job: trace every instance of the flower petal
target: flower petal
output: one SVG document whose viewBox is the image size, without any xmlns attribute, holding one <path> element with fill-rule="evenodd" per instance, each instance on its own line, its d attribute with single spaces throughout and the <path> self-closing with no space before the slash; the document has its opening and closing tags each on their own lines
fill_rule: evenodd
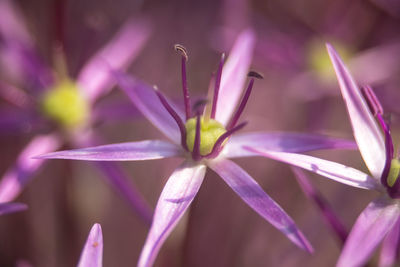
<svg viewBox="0 0 400 267">
<path fill-rule="evenodd" d="M 42 164 L 43 160 L 31 158 L 36 155 L 53 151 L 61 145 L 61 141 L 56 134 L 50 134 L 48 135 L 43 135 L 35 137 L 23 150 L 18 157 L 16 163 L 5 173 L 0 182 L 0 203 L 14 200 L 22 190 L 25 185 L 29 182 L 33 175 L 39 168 Z"/>
<path fill-rule="evenodd" d="M 146 42 L 150 34 L 150 27 L 146 21 L 136 21 L 130 20 L 122 27 L 116 35 L 109 43 L 93 56 L 81 71 L 78 77 L 78 83 L 90 100 L 95 101 L 98 97 L 107 93 L 112 88 L 115 83 L 115 80 L 110 72 L 110 67 L 114 69 L 124 69 L 134 60 Z"/>
<path fill-rule="evenodd" d="M 61 151 L 49 153 L 37 156 L 34 158 L 45 159 L 65 159 L 78 160 L 101 161 L 128 161 L 145 160 L 158 159 L 177 156 L 181 155 L 181 150 L 180 146 L 159 140 L 144 140 L 146 141 L 121 143 L 85 148 Z"/>
<path fill-rule="evenodd" d="M 337 263 L 337 267 L 343 267 L 362 266 L 369 258 L 375 249 L 385 236 L 392 228 L 398 219 L 400 214 L 400 207 L 398 201 L 389 198 L 385 196 L 386 197 L 379 198 L 370 203 L 359 216 L 347 240 Z"/>
<path fill-rule="evenodd" d="M 19 40 L 29 45 L 33 45 L 33 41 L 25 25 L 23 16 L 18 8 L 15 6 L 14 1 L 6 0 L 0 1 L 0 33 L 6 38 L 12 40 Z"/>
<path fill-rule="evenodd" d="M 332 46 L 328 44 L 326 45 L 338 79 L 343 97 L 347 107 L 353 129 L 353 133 L 360 150 L 362 156 L 369 170 L 374 177 L 379 178 L 383 170 L 385 162 L 385 149 L 383 136 L 380 131 L 376 121 L 369 108 L 352 76 Z"/>
<path fill-rule="evenodd" d="M 0 134 L 9 135 L 9 134 L 13 135 L 31 132 L 32 129 L 38 130 L 44 126 L 45 124 L 37 114 L 31 110 L 24 110 L 12 108 L 11 109 L 7 108 L 0 108 Z"/>
<path fill-rule="evenodd" d="M 163 243 L 180 219 L 196 195 L 202 183 L 205 174 L 206 168 L 204 165 L 198 165 L 195 163 L 187 161 L 177 168 L 168 180 L 162 192 L 157 204 L 153 219 L 153 223 L 150 229 L 138 263 L 138 267 L 143 267 L 152 266 L 159 251 Z"/>
<path fill-rule="evenodd" d="M 247 29 L 239 35 L 223 68 L 219 95 L 217 105 L 216 116 L 216 120 L 225 125 L 227 124 L 237 105 L 242 93 L 251 62 L 255 43 L 255 36 L 253 30 Z"/>
<path fill-rule="evenodd" d="M 312 156 L 293 153 L 279 152 L 269 151 L 265 149 L 258 149 L 247 147 L 251 152 L 257 153 L 261 156 L 269 158 L 293 165 L 313 172 L 344 184 L 360 188 L 377 190 L 381 189 L 381 185 L 377 180 L 358 170 L 338 163 L 318 158 Z"/>
<path fill-rule="evenodd" d="M 144 116 L 156 127 L 175 143 L 180 143 L 180 132 L 177 124 L 161 103 L 153 88 L 146 84 L 138 80 L 135 80 L 122 72 L 114 71 L 115 78 L 120 86 L 130 98 L 131 100 Z M 175 106 L 169 100 L 169 103 L 181 118 L 183 118 L 183 112 Z"/>
<path fill-rule="evenodd" d="M 223 159 L 219 160 L 213 160 L 208 163 L 209 167 L 215 171 L 242 199 L 245 202 L 261 216 L 284 234 L 294 243 L 301 248 L 309 252 L 314 251 L 308 241 L 297 227 L 294 222 L 278 204 L 267 195 L 256 181 L 246 172 L 232 161 Z"/>
<path fill-rule="evenodd" d="M 275 132 L 270 133 L 258 132 L 253 133 L 245 133 L 232 136 L 224 147 L 223 152 L 225 156 L 230 158 L 241 157 L 257 156 L 258 154 L 244 148 L 244 146 L 270 150 L 274 151 L 291 152 L 297 153 L 323 149 L 356 149 L 357 147 L 354 141 L 336 138 L 332 138 L 321 135 L 295 133 Z"/>
<path fill-rule="evenodd" d="M 30 79 L 30 81 L 35 83 L 28 88 L 34 87 L 37 89 L 42 89 L 50 84 L 52 80 L 52 76 L 50 71 L 39 58 L 34 48 L 34 42 L 29 33 L 25 25 L 25 22 L 22 14 L 15 4 L 15 1 L 3 0 L 5 1 L 0 1 L 0 37 L 2 45 L 0 51 L 0 58 L 6 67 L 1 70 L 4 71 L 18 79 L 22 77 Z"/>
<path fill-rule="evenodd" d="M 27 205 L 20 203 L 0 203 L 0 215 L 2 215 L 16 212 L 25 210 L 27 209 Z"/>
<path fill-rule="evenodd" d="M 82 251 L 80 259 L 77 267 L 102 267 L 103 249 L 103 239 L 101 225 L 96 223 L 92 227 L 84 247 Z"/>
<path fill-rule="evenodd" d="M 400 219 L 398 219 L 396 223 L 389 232 L 386 236 L 383 242 L 379 260 L 379 267 L 392 267 L 396 265 L 396 261 L 398 260 L 398 252 L 400 244 Z"/>
</svg>

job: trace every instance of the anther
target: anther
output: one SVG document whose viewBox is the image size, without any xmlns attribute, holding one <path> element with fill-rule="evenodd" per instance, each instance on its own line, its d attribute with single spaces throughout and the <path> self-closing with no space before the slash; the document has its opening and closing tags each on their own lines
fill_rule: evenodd
<svg viewBox="0 0 400 267">
<path fill-rule="evenodd" d="M 261 73 L 254 71 L 248 71 L 250 72 L 247 74 L 248 77 L 252 77 L 258 79 L 264 79 L 264 77 Z"/>
<path fill-rule="evenodd" d="M 197 114 L 201 114 L 206 106 L 209 102 L 209 100 L 204 98 L 202 99 L 201 99 L 195 102 L 195 104 L 193 106 L 193 111 Z"/>
<path fill-rule="evenodd" d="M 180 44 L 176 44 L 175 43 L 174 48 L 177 52 L 181 53 L 181 55 L 185 58 L 186 62 L 188 60 L 188 56 L 186 48 L 182 45 Z"/>
</svg>

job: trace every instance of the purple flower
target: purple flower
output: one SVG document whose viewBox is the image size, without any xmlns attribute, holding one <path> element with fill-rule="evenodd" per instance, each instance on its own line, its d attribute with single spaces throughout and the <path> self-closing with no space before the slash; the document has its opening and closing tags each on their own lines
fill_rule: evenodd
<svg viewBox="0 0 400 267">
<path fill-rule="evenodd" d="M 342 183 L 365 189 L 376 190 L 383 194 L 368 205 L 358 218 L 347 240 L 338 262 L 338 266 L 361 266 L 367 261 L 381 241 L 385 238 L 381 258 L 382 266 L 392 266 L 396 259 L 399 246 L 398 232 L 400 231 L 400 182 L 399 178 L 400 168 L 400 163 L 398 158 L 394 156 L 393 144 L 389 126 L 383 118 L 383 108 L 370 87 L 365 87 L 361 91 L 340 58 L 332 46 L 326 45 L 337 75 L 343 97 L 345 101 L 351 122 L 355 139 L 365 163 L 370 171 L 371 175 L 341 164 L 301 154 L 269 151 L 257 148 L 247 148 L 252 152 L 306 169 Z M 383 135 L 379 128 L 379 124 L 382 129 Z"/>
<path fill-rule="evenodd" d="M 102 267 L 103 249 L 103 239 L 101 225 L 96 223 L 92 227 L 84 247 L 82 251 L 81 256 L 79 262 L 77 266 L 80 267 Z"/>
<path fill-rule="evenodd" d="M 10 0 L 0 1 L 0 58 L 3 62 L 10 63 L 5 70 L 12 69 L 20 84 L 24 85 L 26 92 L 4 81 L 0 81 L 0 96 L 16 107 L 4 112 L 0 118 L 0 133 L 10 132 L 14 134 L 23 132 L 26 128 L 34 130 L 38 133 L 26 146 L 19 155 L 15 164 L 6 171 L 0 182 L 0 203 L 7 202 L 14 200 L 43 164 L 44 160 L 33 160 L 32 156 L 42 153 L 53 151 L 67 143 L 78 147 L 101 144 L 103 139 L 92 131 L 92 125 L 105 118 L 102 108 L 95 104 L 96 100 L 110 91 L 115 84 L 114 78 L 109 73 L 110 66 L 117 69 L 127 67 L 134 59 L 150 35 L 149 24 L 145 21 L 128 21 L 110 42 L 99 51 L 86 63 L 77 76 L 76 80 L 69 78 L 64 57 L 60 48 L 56 51 L 54 60 L 56 65 L 54 71 L 42 63 L 34 48 L 33 41 L 23 23 L 23 18 Z M 116 164 L 103 162 L 95 164 L 106 178 L 130 203 L 135 211 L 140 214 L 143 219 L 150 224 L 151 218 L 151 212 L 144 200 L 132 186 L 127 175 Z"/>
<path fill-rule="evenodd" d="M 152 266 L 158 252 L 166 238 L 174 228 L 196 195 L 203 181 L 207 167 L 216 172 L 253 210 L 287 236 L 290 240 L 303 249 L 312 252 L 312 247 L 297 227 L 293 221 L 279 205 L 267 195 L 257 182 L 244 170 L 235 163 L 230 158 L 255 156 L 257 154 L 242 148 L 246 146 L 295 152 L 326 148 L 353 147 L 353 142 L 335 139 L 328 139 L 322 136 L 285 133 L 247 133 L 234 136 L 232 135 L 244 127 L 246 122 L 239 123 L 240 116 L 243 111 L 251 92 L 254 82 L 260 75 L 254 72 L 249 73 L 250 80 L 241 100 L 242 90 L 251 61 L 255 38 L 252 30 L 246 30 L 240 34 L 226 62 L 223 54 L 216 74 L 211 83 L 209 95 L 212 100 L 198 102 L 192 107 L 187 86 L 186 71 L 187 52 L 183 46 L 175 45 L 176 50 L 182 54 L 182 78 L 184 102 L 184 112 L 176 107 L 156 88 L 150 87 L 121 73 L 116 73 L 119 83 L 135 105 L 151 123 L 167 136 L 171 141 L 149 140 L 109 145 L 51 153 L 37 157 L 42 159 L 46 158 L 105 161 L 147 160 L 174 157 L 181 157 L 184 161 L 172 174 L 165 185 L 157 204 L 152 224 L 140 257 L 138 266 Z"/>
</svg>

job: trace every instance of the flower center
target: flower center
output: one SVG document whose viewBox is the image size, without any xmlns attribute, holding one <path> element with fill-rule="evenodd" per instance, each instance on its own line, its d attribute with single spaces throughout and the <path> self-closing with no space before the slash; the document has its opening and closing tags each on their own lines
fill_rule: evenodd
<svg viewBox="0 0 400 267">
<path fill-rule="evenodd" d="M 219 137 L 225 133 L 226 131 L 225 127 L 217 121 L 213 119 L 209 119 L 205 120 L 203 115 L 200 120 L 200 151 L 200 155 L 204 156 L 212 152 L 212 150 Z M 186 133 L 186 143 L 188 148 L 190 152 L 193 152 L 196 134 L 196 129 L 197 117 L 187 120 L 185 125 Z"/>
<path fill-rule="evenodd" d="M 41 107 L 43 112 L 46 116 L 60 124 L 64 128 L 74 128 L 80 126 L 86 122 L 89 116 L 89 105 L 85 98 L 80 92 L 76 84 L 69 80 L 66 79 L 61 81 L 57 84 L 48 92 L 44 96 L 41 103 Z"/>
<path fill-rule="evenodd" d="M 308 44 L 307 59 L 309 67 L 318 74 L 319 78 L 326 82 L 329 82 L 335 79 L 335 73 L 330 60 L 329 56 L 326 52 L 325 43 L 318 40 L 313 40 Z M 351 55 L 350 49 L 343 43 L 334 40 L 333 42 L 335 46 L 342 56 L 343 56 L 344 60 L 348 60 Z"/>
<path fill-rule="evenodd" d="M 389 173 L 387 179 L 387 183 L 390 187 L 394 187 L 393 186 L 397 180 L 399 176 L 400 172 L 400 161 L 397 159 L 392 159 L 391 161 Z"/>
</svg>

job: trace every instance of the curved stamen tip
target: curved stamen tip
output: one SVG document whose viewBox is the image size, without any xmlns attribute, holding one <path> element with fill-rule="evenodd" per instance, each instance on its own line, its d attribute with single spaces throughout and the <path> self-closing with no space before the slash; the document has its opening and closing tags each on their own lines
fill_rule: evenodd
<svg viewBox="0 0 400 267">
<path fill-rule="evenodd" d="M 153 89 L 158 92 L 159 90 L 159 89 L 157 85 L 153 85 Z"/>
<path fill-rule="evenodd" d="M 261 73 L 254 71 L 248 71 L 250 72 L 247 74 L 248 77 L 252 77 L 258 79 L 264 79 L 264 77 Z"/>
<path fill-rule="evenodd" d="M 188 54 L 186 49 L 183 45 L 179 44 L 175 44 L 174 47 L 174 48 L 177 52 L 181 53 L 181 54 L 185 59 L 187 62 L 188 58 Z"/>
</svg>

